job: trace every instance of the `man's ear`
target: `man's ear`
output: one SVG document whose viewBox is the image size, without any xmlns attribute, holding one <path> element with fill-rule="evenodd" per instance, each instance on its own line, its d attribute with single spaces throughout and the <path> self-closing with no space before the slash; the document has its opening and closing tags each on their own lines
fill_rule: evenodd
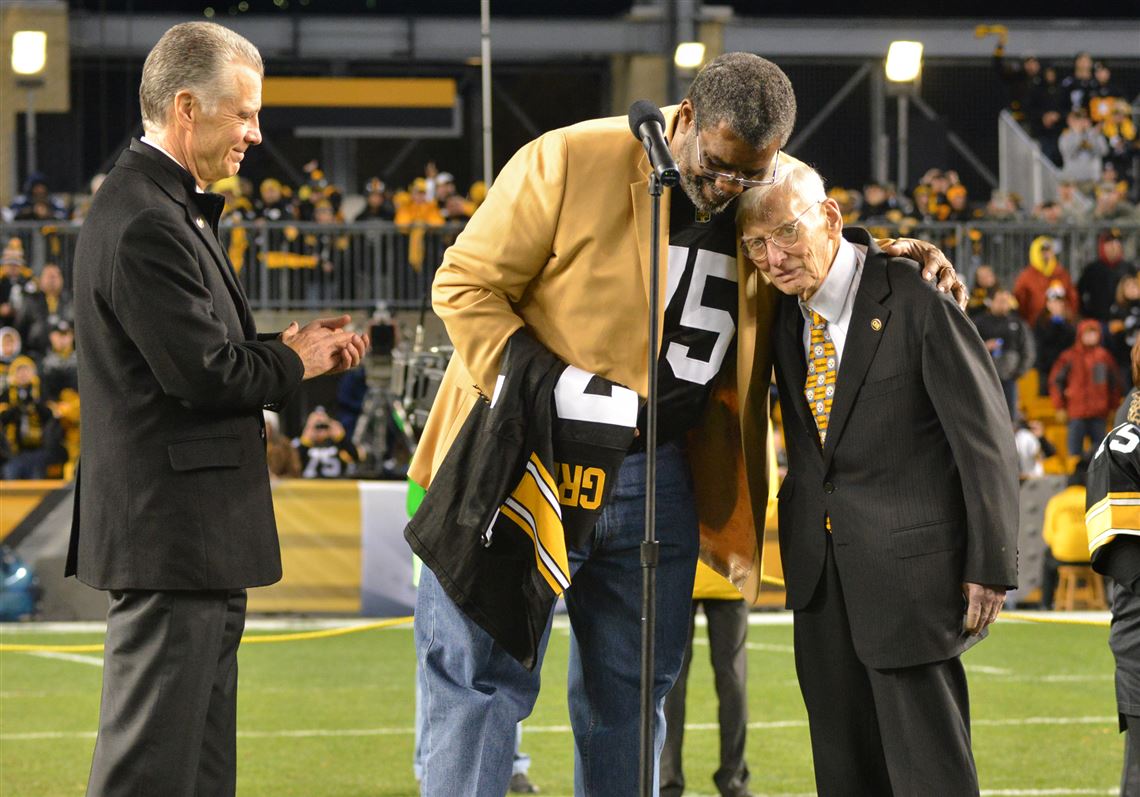
<svg viewBox="0 0 1140 797">
<path fill-rule="evenodd" d="M 677 132 L 686 132 L 689 126 L 695 123 L 695 115 L 692 103 L 687 97 L 680 102 L 678 109 L 678 117 Z"/>
<path fill-rule="evenodd" d="M 200 110 L 200 105 L 191 93 L 184 89 L 176 93 L 172 103 L 172 109 L 175 123 L 179 128 L 188 129 L 193 125 L 194 117 Z"/>
<path fill-rule="evenodd" d="M 836 234 L 840 233 L 843 227 L 842 212 L 836 200 L 832 198 L 828 198 L 822 203 L 827 223 L 829 233 Z"/>
</svg>

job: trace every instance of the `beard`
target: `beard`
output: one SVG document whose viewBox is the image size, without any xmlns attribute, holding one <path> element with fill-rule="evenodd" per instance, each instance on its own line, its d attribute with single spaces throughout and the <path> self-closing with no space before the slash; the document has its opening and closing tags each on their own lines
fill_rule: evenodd
<svg viewBox="0 0 1140 797">
<path fill-rule="evenodd" d="M 684 147 L 683 160 L 685 165 L 679 165 L 680 179 L 680 185 L 686 195 L 698 211 L 713 215 L 721 212 L 726 209 L 736 195 L 723 192 L 716 188 L 715 182 L 710 181 L 692 170 L 688 165 L 696 161 L 696 135 L 695 126 L 691 129 Z M 711 187 L 713 198 L 709 198 L 703 190 L 706 185 Z"/>
</svg>

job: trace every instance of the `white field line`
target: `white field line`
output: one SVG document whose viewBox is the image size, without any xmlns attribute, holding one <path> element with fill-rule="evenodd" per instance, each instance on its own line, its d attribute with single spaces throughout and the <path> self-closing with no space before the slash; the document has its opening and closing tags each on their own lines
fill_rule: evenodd
<svg viewBox="0 0 1140 797">
<path fill-rule="evenodd" d="M 41 651 L 39 652 L 28 652 L 28 655 L 44 658 L 65 661 L 99 667 L 104 667 L 104 662 L 102 656 L 96 656 L 61 652 Z"/>
<path fill-rule="evenodd" d="M 969 673 L 976 673 L 988 675 L 1012 675 L 1013 671 L 1006 668 L 995 667 L 980 665 L 967 665 L 963 668 Z"/>
<path fill-rule="evenodd" d="M 411 735 L 414 730 L 410 727 L 383 727 L 355 729 L 287 729 L 263 731 L 239 730 L 236 735 L 241 738 L 306 738 Z M 1067 725 L 1078 724 L 1113 725 L 1117 721 L 1115 717 L 1032 717 L 1016 719 L 973 720 L 972 726 Z M 28 741 L 94 738 L 95 732 L 46 732 L 40 732 L 0 734 L 0 741 Z M 786 721 L 752 722 L 747 725 L 750 730 L 774 730 L 806 728 L 807 720 L 788 720 Z M 526 733 L 570 733 L 572 728 L 568 725 L 535 726 L 526 725 Z M 686 723 L 685 731 L 718 731 L 720 726 L 716 723 Z"/>
<path fill-rule="evenodd" d="M 363 625 L 376 622 L 379 618 L 353 616 L 333 617 L 299 617 L 247 618 L 246 625 L 247 630 L 262 631 L 292 631 L 315 630 Z M 106 622 L 82 621 L 64 622 L 47 622 L 0 623 L 0 641 L 8 634 L 43 633 L 105 633 Z M 749 614 L 749 626 L 787 626 L 792 624 L 793 612 L 782 610 L 769 611 L 755 611 Z M 1107 621 L 1111 618 L 1108 611 L 1092 611 L 1056 612 L 1040 612 L 1042 617 L 1063 620 L 1082 620 Z M 568 627 L 568 618 L 564 613 L 555 615 L 554 624 L 556 628 Z M 706 618 L 699 612 L 696 618 L 697 626 L 705 626 Z M 410 629 L 410 625 L 405 625 L 381 630 Z M 1028 621 L 1012 620 L 1005 621 L 1023 624 Z"/>
<path fill-rule="evenodd" d="M 759 643 L 752 643 L 750 642 L 745 645 L 746 649 L 758 651 L 785 653 L 789 654 L 794 653 L 794 648 L 790 645 Z M 710 644 L 706 637 L 697 637 L 693 639 L 693 645 L 706 647 Z"/>
</svg>

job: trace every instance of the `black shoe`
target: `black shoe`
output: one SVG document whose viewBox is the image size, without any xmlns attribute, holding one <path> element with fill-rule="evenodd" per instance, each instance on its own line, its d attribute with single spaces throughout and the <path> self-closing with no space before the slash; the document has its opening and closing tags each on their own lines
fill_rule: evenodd
<svg viewBox="0 0 1140 797">
<path fill-rule="evenodd" d="M 531 782 L 525 773 L 520 772 L 513 774 L 509 782 L 509 792 L 521 794 L 536 794 L 541 791 L 536 785 Z"/>
</svg>

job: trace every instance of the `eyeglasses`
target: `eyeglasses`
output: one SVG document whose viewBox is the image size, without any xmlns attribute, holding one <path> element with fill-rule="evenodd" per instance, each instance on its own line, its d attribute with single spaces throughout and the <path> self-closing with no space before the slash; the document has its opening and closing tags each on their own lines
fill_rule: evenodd
<svg viewBox="0 0 1140 797">
<path fill-rule="evenodd" d="M 746 188 L 756 187 L 774 184 L 777 178 L 780 153 L 778 149 L 774 160 L 771 178 L 764 179 L 746 178 L 733 173 L 720 172 L 704 165 L 699 136 L 694 123 L 694 136 L 696 136 L 696 146 L 698 166 L 705 177 L 711 180 L 724 180 Z"/>
<path fill-rule="evenodd" d="M 768 236 L 753 238 L 742 238 L 741 245 L 745 254 L 754 261 L 762 263 L 767 261 L 767 244 L 769 240 L 777 247 L 781 249 L 787 249 L 793 246 L 798 240 L 798 231 L 801 218 L 809 211 L 815 207 L 822 204 L 825 200 L 817 200 L 811 204 L 797 215 L 793 220 L 778 227 Z"/>
</svg>

